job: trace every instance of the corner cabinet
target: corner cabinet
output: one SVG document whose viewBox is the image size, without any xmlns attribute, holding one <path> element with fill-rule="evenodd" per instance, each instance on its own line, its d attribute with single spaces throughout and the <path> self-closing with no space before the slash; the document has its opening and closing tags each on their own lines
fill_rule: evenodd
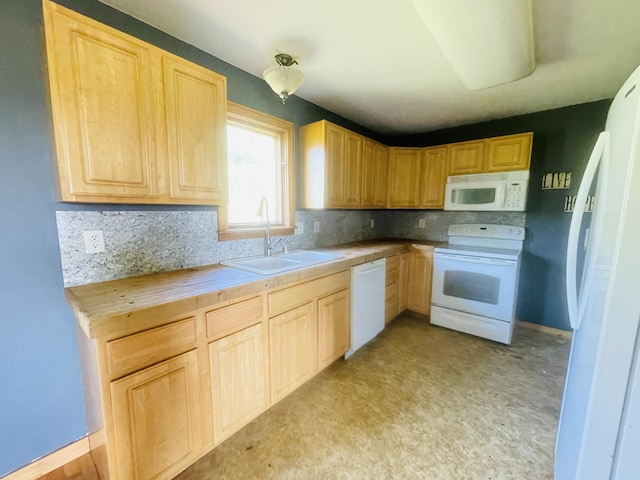
<svg viewBox="0 0 640 480">
<path fill-rule="evenodd" d="M 447 146 L 416 148 L 405 148 L 397 147 L 391 148 L 389 175 L 389 195 L 388 204 L 389 208 L 410 208 L 433 209 L 444 208 L 444 192 L 446 180 L 447 165 L 449 150 Z"/>
<path fill-rule="evenodd" d="M 113 203 L 215 204 L 225 202 L 226 108 L 226 78 L 56 4 L 45 0 L 43 4 L 52 111 L 62 201 Z"/>
</svg>

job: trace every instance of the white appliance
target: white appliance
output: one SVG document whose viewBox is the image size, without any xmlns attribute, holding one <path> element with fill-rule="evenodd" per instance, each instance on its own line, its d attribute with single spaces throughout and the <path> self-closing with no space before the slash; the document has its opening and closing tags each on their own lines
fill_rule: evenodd
<svg viewBox="0 0 640 480">
<path fill-rule="evenodd" d="M 449 176 L 445 189 L 445 201 L 444 210 L 485 211 L 525 211 L 528 186 L 529 170 L 512 172 L 466 175 Z"/>
<path fill-rule="evenodd" d="M 381 332 L 385 326 L 384 316 L 385 298 L 385 277 L 386 271 L 385 266 L 386 262 L 385 257 L 377 260 L 360 265 L 351 267 L 351 333 L 350 348 L 345 355 L 346 359 Z"/>
<path fill-rule="evenodd" d="M 574 331 L 556 444 L 555 480 L 623 480 L 640 478 L 640 374 L 638 332 L 640 320 L 640 66 L 625 83 L 615 97 L 608 114 L 605 131 L 601 133 L 589 160 L 577 195 L 576 206 L 584 205 L 599 162 L 596 202 L 591 224 L 590 244 L 587 251 L 579 297 L 576 282 L 576 259 L 583 208 L 576 208 L 571 221 L 567 253 L 567 299 L 570 321 Z"/>
<path fill-rule="evenodd" d="M 523 227 L 502 225 L 463 224 L 449 226 L 449 244 L 434 249 L 434 264 L 432 288 L 432 304 L 430 322 L 434 324 L 507 344 L 511 343 L 514 321 L 521 252 L 525 231 Z"/>
</svg>

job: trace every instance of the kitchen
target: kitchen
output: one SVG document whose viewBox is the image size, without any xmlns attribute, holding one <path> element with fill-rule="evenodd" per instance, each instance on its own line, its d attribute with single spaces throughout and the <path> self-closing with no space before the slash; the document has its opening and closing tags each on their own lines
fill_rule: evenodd
<svg viewBox="0 0 640 480">
<path fill-rule="evenodd" d="M 2 20 L 3 44 L 12 46 L 3 53 L 3 112 L 13 112 L 5 121 L 3 147 L 7 149 L 1 189 L 4 202 L 2 246 L 4 253 L 2 300 L 4 305 L 2 347 L 2 386 L 12 394 L 2 396 L 2 451 L 9 457 L 2 462 L 8 472 L 80 438 L 85 432 L 83 405 L 74 320 L 64 300 L 55 211 L 84 218 L 92 228 L 99 229 L 113 217 L 123 217 L 119 212 L 139 212 L 140 206 L 100 206 L 101 215 L 95 208 L 56 203 L 50 116 L 45 84 L 41 10 L 40 2 L 12 2 Z M 579 171 L 604 123 L 609 100 L 590 103 L 401 138 L 396 141 L 403 145 L 432 145 L 527 131 L 534 131 L 531 178 L 539 179 L 548 171 Z M 561 192 L 546 192 L 531 188 L 526 219 L 528 235 L 522 267 L 533 274 L 521 279 L 518 319 L 533 322 L 545 321 L 548 326 L 566 328 L 563 299 L 554 293 L 561 289 L 564 264 L 563 244 L 568 226 L 567 214 L 557 206 L 562 197 Z M 229 77 L 229 99 L 239 101 L 250 95 L 254 107 L 291 119 L 300 126 L 326 117 L 363 134 L 370 134 L 360 127 L 293 97 L 285 107 L 277 104 L 262 80 L 244 73 L 208 56 L 210 68 Z M 447 226 L 452 223 L 489 222 L 494 218 L 488 214 L 470 216 L 465 212 L 408 211 L 374 213 L 378 230 L 407 238 L 445 240 Z M 194 60 L 204 57 L 202 52 L 176 41 L 97 2 L 88 7 L 80 2 L 63 2 L 71 7 Z M 342 238 L 334 238 L 332 232 L 323 232 L 305 248 L 367 238 L 370 217 L 370 212 L 300 211 L 300 217 L 309 236 L 315 222 L 344 225 Z M 168 210 L 178 216 L 184 209 L 177 207 L 144 208 L 150 217 Z M 211 216 L 210 210 L 195 207 L 189 211 Z M 424 218 L 429 228 L 425 230 L 418 227 L 419 218 Z M 90 276 L 93 265 L 79 265 Z M 252 247 L 257 254 L 261 246 L 257 241 Z M 349 232 L 347 226 L 359 225 L 355 232 Z M 208 232 L 203 232 L 204 241 L 210 241 Z M 150 237 L 160 234 L 151 229 Z M 537 295 L 521 294 L 532 291 Z"/>
</svg>

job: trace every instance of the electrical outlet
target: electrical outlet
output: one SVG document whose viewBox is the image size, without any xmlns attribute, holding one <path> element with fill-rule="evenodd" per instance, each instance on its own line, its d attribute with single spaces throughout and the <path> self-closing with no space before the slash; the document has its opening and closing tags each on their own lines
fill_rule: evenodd
<svg viewBox="0 0 640 480">
<path fill-rule="evenodd" d="M 294 234 L 299 235 L 305 234 L 304 233 L 304 224 L 301 222 L 295 224 L 295 229 Z"/>
<path fill-rule="evenodd" d="M 419 219 L 418 224 L 418 228 L 425 228 L 426 226 L 426 220 L 424 219 Z"/>
<path fill-rule="evenodd" d="M 85 248 L 87 254 L 91 254 L 105 252 L 105 248 L 103 234 L 103 230 L 95 230 L 93 231 L 83 231 Z"/>
<path fill-rule="evenodd" d="M 318 221 L 314 221 L 314 233 L 319 233 L 320 231 L 320 222 Z"/>
<path fill-rule="evenodd" d="M 375 225 L 375 223 L 374 219 L 370 219 L 370 228 L 373 229 Z"/>
</svg>

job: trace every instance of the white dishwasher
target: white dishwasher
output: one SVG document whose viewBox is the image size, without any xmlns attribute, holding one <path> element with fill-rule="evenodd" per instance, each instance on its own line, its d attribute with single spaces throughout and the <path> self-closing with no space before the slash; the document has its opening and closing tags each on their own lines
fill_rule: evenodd
<svg viewBox="0 0 640 480">
<path fill-rule="evenodd" d="M 360 265 L 351 268 L 351 337 L 350 348 L 345 355 L 346 359 L 377 335 L 385 326 L 384 316 L 385 304 L 385 257 L 377 260 Z"/>
</svg>

